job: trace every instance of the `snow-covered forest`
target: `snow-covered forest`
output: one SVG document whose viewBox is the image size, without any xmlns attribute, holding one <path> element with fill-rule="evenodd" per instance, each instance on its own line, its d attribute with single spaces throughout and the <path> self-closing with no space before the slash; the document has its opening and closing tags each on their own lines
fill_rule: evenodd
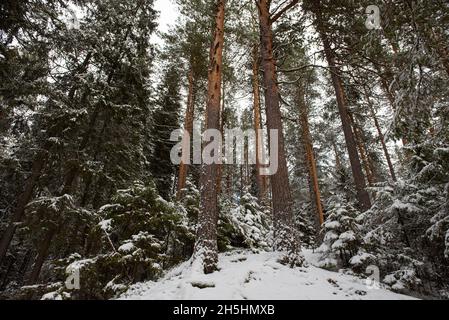
<svg viewBox="0 0 449 320">
<path fill-rule="evenodd" d="M 161 22 L 153 0 L 1 0 L 0 5 L 0 300 L 204 299 L 449 299 L 449 2 L 418 0 L 167 0 L 164 6 L 177 13 L 174 20 Z M 187 140 L 172 140 L 173 131 L 183 129 L 186 137 L 194 138 L 195 124 L 223 135 L 227 129 L 253 130 L 256 138 L 241 147 L 241 162 L 233 165 L 224 162 L 224 146 L 238 141 L 223 141 L 212 150 L 213 139 L 196 142 L 197 147 L 216 159 L 212 163 L 189 161 L 199 155 Z M 275 155 L 277 166 L 274 174 L 264 175 L 266 166 L 258 156 L 253 164 L 250 155 L 252 151 Z M 180 163 L 173 162 L 173 150 L 181 144 Z"/>
</svg>

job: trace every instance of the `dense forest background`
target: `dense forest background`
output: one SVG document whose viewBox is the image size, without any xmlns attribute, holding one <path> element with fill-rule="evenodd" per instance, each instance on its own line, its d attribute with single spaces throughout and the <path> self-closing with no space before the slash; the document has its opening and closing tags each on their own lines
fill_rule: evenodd
<svg viewBox="0 0 449 320">
<path fill-rule="evenodd" d="M 301 248 L 312 248 L 321 254 L 320 267 L 362 275 L 370 264 L 379 268 L 383 282 L 393 290 L 421 297 L 449 298 L 449 28 L 449 5 L 448 1 L 397 0 L 380 1 L 280 0 L 175 0 L 181 17 L 162 35 L 163 45 L 153 44 L 158 15 L 151 0 L 5 0 L 0 3 L 0 293 L 1 299 L 40 299 L 44 294 L 63 299 L 107 299 L 116 297 L 137 281 L 157 280 L 164 271 L 192 257 L 208 273 L 215 271 L 219 253 L 237 248 L 285 251 L 285 265 L 303 265 Z M 251 165 L 246 157 L 245 165 L 173 165 L 169 155 L 176 142 L 170 140 L 171 132 L 182 127 L 191 134 L 194 121 L 202 122 L 205 128 L 222 130 L 229 128 L 279 130 L 279 171 L 273 176 L 261 176 L 262 164 Z M 376 4 L 380 10 L 380 25 L 368 29 L 366 7 Z M 80 290 L 70 290 L 63 284 L 74 269 L 79 270 L 83 284 Z M 267 142 L 257 138 L 257 150 L 268 149 Z"/>
</svg>

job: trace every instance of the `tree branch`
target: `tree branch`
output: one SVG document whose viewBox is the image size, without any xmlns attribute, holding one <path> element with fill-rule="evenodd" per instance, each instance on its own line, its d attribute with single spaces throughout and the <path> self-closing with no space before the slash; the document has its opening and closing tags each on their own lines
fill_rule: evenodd
<svg viewBox="0 0 449 320">
<path fill-rule="evenodd" d="M 308 64 L 310 65 L 306 65 L 293 68 L 289 69 L 278 69 L 279 72 L 284 73 L 289 73 L 303 70 L 304 69 L 312 67 L 323 67 L 318 65 L 312 64 Z"/>
<path fill-rule="evenodd" d="M 273 23 L 277 21 L 282 15 L 296 5 L 299 1 L 300 0 L 291 0 L 291 2 L 281 10 L 273 16 L 271 18 L 271 23 Z"/>
</svg>

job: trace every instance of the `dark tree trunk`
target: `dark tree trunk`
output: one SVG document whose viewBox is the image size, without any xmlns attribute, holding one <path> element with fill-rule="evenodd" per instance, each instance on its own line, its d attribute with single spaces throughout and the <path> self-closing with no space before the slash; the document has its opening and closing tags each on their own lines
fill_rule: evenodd
<svg viewBox="0 0 449 320">
<path fill-rule="evenodd" d="M 51 145 L 47 142 L 42 150 L 38 154 L 35 159 L 32 166 L 31 174 L 26 183 L 24 191 L 20 196 L 11 221 L 6 230 L 0 242 L 0 265 L 1 265 L 13 238 L 18 224 L 22 221 L 26 207 L 31 200 L 33 196 L 34 189 L 41 175 L 43 169 L 48 158 L 48 152 L 50 149 Z M 89 52 L 81 65 L 77 69 L 73 71 L 74 75 L 83 73 L 86 71 L 93 53 Z M 73 100 L 76 92 L 76 87 L 72 87 L 68 95 L 69 101 Z M 86 93 L 83 96 L 83 100 L 88 97 Z"/>
<path fill-rule="evenodd" d="M 42 242 L 37 255 L 30 275 L 27 284 L 29 285 L 33 285 L 37 283 L 38 282 L 42 267 L 48 255 L 49 250 L 54 236 L 55 236 L 56 232 L 56 228 L 52 227 L 46 234 Z"/>
<path fill-rule="evenodd" d="M 356 141 L 360 156 L 362 161 L 366 176 L 369 186 L 373 186 L 374 182 L 374 177 L 370 163 L 369 157 L 363 140 L 361 131 L 357 124 L 353 115 L 351 112 L 348 112 L 350 121 L 353 129 L 355 141 Z"/>
<path fill-rule="evenodd" d="M 319 226 L 319 231 L 324 222 L 324 215 L 323 208 L 321 200 L 321 195 L 318 176 L 316 161 L 314 152 L 312 139 L 310 129 L 308 113 L 308 107 L 305 100 L 303 84 L 301 83 L 299 86 L 297 95 L 299 112 L 300 114 L 300 120 L 302 131 L 302 138 L 304 146 L 307 166 L 309 175 L 309 183 L 311 191 L 311 199 L 314 205 L 317 215 L 317 219 Z"/>
<path fill-rule="evenodd" d="M 185 125 L 184 130 L 188 133 L 190 137 L 190 141 L 184 140 L 183 147 L 183 154 L 190 147 L 190 143 L 193 133 L 194 111 L 195 102 L 194 85 L 194 78 L 193 67 L 189 72 L 188 78 L 189 86 L 188 92 L 187 107 L 185 121 Z M 178 183 L 177 196 L 178 200 L 180 200 L 182 196 L 182 190 L 186 187 L 186 183 L 188 172 L 188 168 L 189 168 L 188 164 L 182 162 L 179 169 Z"/>
<path fill-rule="evenodd" d="M 48 152 L 49 146 L 47 146 L 41 151 L 40 151 L 33 163 L 32 167 L 31 174 L 26 183 L 25 188 L 19 199 L 11 221 L 4 233 L 0 243 L 0 264 L 2 263 L 6 255 L 8 249 L 14 236 L 18 224 L 22 221 L 25 211 L 26 207 L 32 198 L 34 191 L 34 189 L 41 175 L 41 172 L 47 160 L 48 156 Z"/>
<path fill-rule="evenodd" d="M 261 134 L 260 136 L 261 124 L 261 118 L 260 95 L 259 68 L 259 52 L 258 48 L 259 44 L 256 44 L 253 49 L 253 77 L 252 81 L 253 91 L 254 122 L 254 128 L 256 135 L 256 168 L 258 192 L 258 195 L 260 202 L 264 203 L 266 199 L 267 193 L 266 189 L 267 189 L 265 177 L 261 175 L 261 156 L 263 153 L 263 142 Z"/>
<path fill-rule="evenodd" d="M 52 241 L 57 232 L 56 228 L 51 228 L 47 233 L 41 246 L 37 257 L 34 263 L 32 272 L 29 279 L 29 284 L 34 284 L 39 278 L 42 266 L 46 259 L 48 255 Z M 64 180 L 62 187 L 58 195 L 60 197 L 71 193 L 74 181 L 75 181 L 79 174 L 79 167 L 71 167 L 67 173 Z M 79 148 L 82 152 L 82 150 L 86 149 L 91 138 L 99 115 L 100 109 L 100 105 L 97 105 L 91 117 L 87 131 L 84 134 Z M 108 122 L 106 120 L 103 129 L 107 126 Z"/>
<path fill-rule="evenodd" d="M 392 180 L 396 183 L 397 179 L 395 171 L 388 148 L 386 144 L 384 135 L 372 104 L 371 99 L 370 99 L 368 94 L 366 92 L 366 97 L 370 109 L 370 113 L 372 117 L 375 124 L 376 129 L 378 133 L 380 143 L 381 143 L 384 154 L 387 162 Z"/>
</svg>

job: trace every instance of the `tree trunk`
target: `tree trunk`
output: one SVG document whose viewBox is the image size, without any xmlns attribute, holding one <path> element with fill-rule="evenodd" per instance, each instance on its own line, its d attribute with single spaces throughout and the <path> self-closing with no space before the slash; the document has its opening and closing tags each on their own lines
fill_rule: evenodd
<svg viewBox="0 0 449 320">
<path fill-rule="evenodd" d="M 184 130 L 188 133 L 190 138 L 188 142 L 186 139 L 184 139 L 182 149 L 182 153 L 187 152 L 190 146 L 190 142 L 193 135 L 193 127 L 194 117 L 195 101 L 194 84 L 194 80 L 193 67 L 189 72 L 188 78 L 189 86 L 188 92 L 187 107 L 185 121 L 185 125 Z M 177 197 L 179 201 L 182 196 L 182 190 L 186 187 L 186 183 L 188 172 L 188 164 L 181 162 L 179 170 L 178 182 Z"/>
<path fill-rule="evenodd" d="M 270 1 L 266 0 L 258 0 L 259 18 L 261 37 L 261 43 L 262 65 L 264 72 L 265 98 L 268 130 L 277 130 L 279 138 L 278 145 L 278 171 L 271 178 L 271 184 L 272 192 L 275 250 L 284 251 L 291 253 L 297 253 L 299 248 L 294 229 L 292 203 L 291 192 L 288 174 L 287 162 L 285 152 L 283 126 L 281 118 L 279 89 L 277 82 L 277 72 L 273 52 L 273 41 L 272 22 L 269 11 Z"/>
<path fill-rule="evenodd" d="M 29 277 L 27 284 L 29 285 L 33 285 L 37 283 L 39 279 L 40 273 L 43 265 L 48 255 L 48 252 L 50 248 L 52 240 L 56 233 L 56 228 L 52 227 L 47 233 L 45 237 L 42 242 L 33 266 L 32 271 Z"/>
<path fill-rule="evenodd" d="M 366 99 L 367 99 L 370 110 L 371 115 L 374 121 L 378 134 L 380 143 L 381 143 L 384 153 L 389 169 L 392 180 L 396 183 L 397 179 L 395 171 L 385 140 L 382 130 L 375 112 L 370 98 L 369 97 L 368 93 L 366 93 Z"/>
<path fill-rule="evenodd" d="M 57 226 L 52 226 L 46 234 L 42 243 L 35 261 L 33 267 L 28 283 L 30 285 L 36 284 L 38 280 L 43 264 L 47 258 L 48 254 L 52 241 L 54 237 L 57 233 Z M 78 170 L 74 168 L 70 169 L 65 178 L 63 187 L 62 188 L 58 195 L 60 197 L 70 193 L 72 189 L 73 183 L 78 175 Z"/>
<path fill-rule="evenodd" d="M 240 165 L 239 167 L 240 183 L 239 190 L 240 198 L 242 198 L 244 194 L 244 184 L 245 186 L 244 179 L 244 165 Z"/>
<path fill-rule="evenodd" d="M 336 94 L 337 102 L 341 119 L 352 170 L 355 185 L 357 194 L 357 198 L 360 208 L 365 211 L 371 208 L 371 203 L 370 197 L 366 189 L 366 182 L 364 177 L 360 160 L 357 150 L 357 146 L 351 126 L 345 99 L 344 91 L 340 75 L 340 71 L 336 65 L 334 53 L 333 52 L 325 29 L 323 23 L 323 17 L 321 9 L 321 0 L 314 0 L 314 12 L 315 10 L 317 28 L 323 44 L 325 55 L 331 71 L 332 81 Z"/>
<path fill-rule="evenodd" d="M 13 238 L 18 224 L 22 221 L 26 207 L 32 198 L 34 189 L 38 181 L 44 166 L 48 158 L 48 152 L 52 146 L 47 142 L 42 150 L 38 154 L 32 165 L 31 175 L 26 183 L 24 191 L 20 196 L 11 221 L 6 230 L 0 242 L 0 265 L 1 265 Z M 74 72 L 75 75 L 85 72 L 89 64 L 92 54 L 89 52 L 82 64 Z M 75 94 L 76 88 L 72 87 L 69 93 L 69 99 L 73 100 Z M 84 101 L 87 97 L 87 93 L 84 93 L 82 100 Z M 84 149 L 85 140 L 82 141 L 82 148 Z M 95 115 L 93 121 L 96 121 L 96 115 Z"/>
<path fill-rule="evenodd" d="M 220 124 L 220 131 L 223 141 L 222 139 L 223 147 L 225 144 L 225 137 L 224 133 L 225 125 L 224 113 L 225 107 L 225 82 L 223 78 L 222 89 L 222 96 L 220 110 L 219 118 Z M 218 170 L 217 177 L 217 196 L 221 195 L 222 189 L 222 182 L 223 170 L 223 166 L 221 163 L 217 165 L 218 167 L 217 172 Z"/>
<path fill-rule="evenodd" d="M 380 80 L 380 84 L 382 89 L 387 97 L 393 112 L 397 112 L 396 100 L 395 96 L 391 90 L 389 85 L 387 84 L 392 82 L 394 77 L 390 67 L 386 66 L 387 71 L 383 72 L 382 73 L 382 69 L 379 65 L 375 64 L 374 65 L 376 69 Z M 409 145 L 408 144 L 408 140 L 404 137 L 402 137 L 402 144 L 405 146 Z"/>
<path fill-rule="evenodd" d="M 343 168 L 339 152 L 335 141 L 333 139 L 332 144 L 334 150 L 336 163 L 336 167 L 337 171 L 341 170 Z"/>
<path fill-rule="evenodd" d="M 10 223 L 6 229 L 0 243 L 0 266 L 3 261 L 6 255 L 8 249 L 14 236 L 17 226 L 17 224 L 21 222 L 25 212 L 26 207 L 32 198 L 34 189 L 37 183 L 42 171 L 48 157 L 48 151 L 50 147 L 48 144 L 42 151 L 40 151 L 33 163 L 32 167 L 31 174 L 26 183 L 25 188 L 18 200 L 17 205 Z"/>
<path fill-rule="evenodd" d="M 7 285 L 8 281 L 9 275 L 15 262 L 14 258 L 13 260 L 12 258 L 5 269 L 4 275 L 3 273 L 0 278 L 1 282 L 0 287 L 0 291 L 4 291 Z"/>
<path fill-rule="evenodd" d="M 350 112 L 348 112 L 350 121 L 353 129 L 355 141 L 356 141 L 359 152 L 363 165 L 365 172 L 369 185 L 369 186 L 373 186 L 374 182 L 374 179 L 372 169 L 370 164 L 370 160 L 368 158 L 368 154 L 363 140 L 361 131 L 357 124 L 356 123 L 353 114 Z"/>
<path fill-rule="evenodd" d="M 376 69 L 380 82 L 381 87 L 387 97 L 391 107 L 393 111 L 396 111 L 396 107 L 394 94 L 391 92 L 389 83 L 393 82 L 393 77 L 392 73 L 391 68 L 387 67 L 384 67 L 388 70 L 383 71 L 381 66 L 379 64 L 375 63 L 373 63 L 375 69 Z"/>
<path fill-rule="evenodd" d="M 195 247 L 195 258 L 201 261 L 205 274 L 215 272 L 218 259 L 217 228 L 218 218 L 217 193 L 217 183 L 218 166 L 215 164 L 208 165 L 204 164 L 201 173 L 201 196 L 200 211 L 198 219 L 197 240 Z M 216 5 L 215 30 L 210 52 L 210 60 L 208 80 L 208 92 L 206 114 L 206 128 L 220 130 L 220 105 L 222 74 L 222 68 L 224 37 L 225 0 L 217 0 Z"/>
<path fill-rule="evenodd" d="M 48 254 L 53 238 L 57 233 L 56 228 L 51 228 L 47 233 L 45 237 L 35 261 L 31 275 L 29 279 L 29 284 L 35 284 L 39 277 L 43 264 L 47 258 Z M 73 184 L 75 180 L 79 174 L 79 167 L 73 167 L 69 169 L 66 175 L 61 189 L 58 194 L 59 197 L 70 194 L 72 190 Z M 95 127 L 100 110 L 100 103 L 95 109 L 90 120 L 88 129 L 85 133 L 81 142 L 79 149 L 82 151 L 87 147 Z M 105 121 L 102 131 L 103 132 L 105 128 L 108 124 L 108 121 Z"/>
<path fill-rule="evenodd" d="M 254 128 L 256 135 L 256 165 L 258 193 L 259 201 L 263 204 L 266 198 L 266 189 L 267 189 L 265 177 L 261 175 L 261 157 L 263 153 L 263 142 L 261 134 L 260 136 L 261 124 L 260 92 L 259 71 L 259 52 L 258 48 L 259 44 L 255 44 L 253 50 L 253 77 L 252 81 L 253 89 L 253 97 L 254 119 Z"/>
<path fill-rule="evenodd" d="M 308 114 L 308 108 L 305 101 L 303 84 L 301 83 L 299 86 L 297 95 L 301 126 L 302 130 L 302 138 L 306 155 L 307 165 L 308 170 L 309 174 L 309 184 L 312 190 L 312 199 L 317 215 L 317 219 L 319 226 L 323 225 L 324 221 L 324 214 L 321 199 L 321 194 L 319 184 L 317 168 L 310 128 Z"/>
<path fill-rule="evenodd" d="M 228 198 L 233 196 L 233 172 L 234 168 L 230 166 L 226 166 L 226 184 Z"/>
</svg>

